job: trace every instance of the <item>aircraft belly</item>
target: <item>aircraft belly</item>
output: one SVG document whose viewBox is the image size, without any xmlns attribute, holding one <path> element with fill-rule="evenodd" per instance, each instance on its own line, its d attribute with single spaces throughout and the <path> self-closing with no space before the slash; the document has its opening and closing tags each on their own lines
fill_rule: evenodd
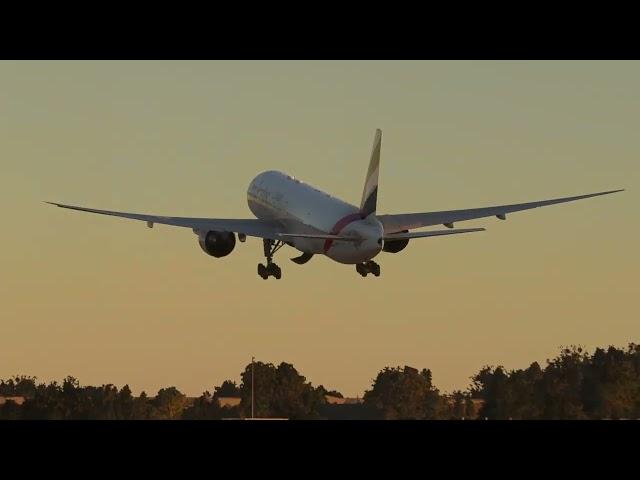
<svg viewBox="0 0 640 480">
<path fill-rule="evenodd" d="M 291 242 L 296 249 L 304 253 L 324 254 L 324 240 L 301 238 L 294 238 Z"/>
</svg>

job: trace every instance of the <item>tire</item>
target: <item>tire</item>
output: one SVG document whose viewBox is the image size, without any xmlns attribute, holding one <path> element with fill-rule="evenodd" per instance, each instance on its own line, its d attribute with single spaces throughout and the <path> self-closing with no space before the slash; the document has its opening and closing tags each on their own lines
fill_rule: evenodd
<svg viewBox="0 0 640 480">
<path fill-rule="evenodd" d="M 258 274 L 261 278 L 265 280 L 268 278 L 268 274 L 267 270 L 263 264 L 258 264 L 257 270 Z"/>
<path fill-rule="evenodd" d="M 281 277 L 281 270 L 279 266 L 274 263 L 270 265 L 270 274 L 276 278 L 276 279 L 280 279 Z"/>
<path fill-rule="evenodd" d="M 356 264 L 356 270 L 362 277 L 366 277 L 367 273 L 368 273 L 367 271 L 362 264 L 358 264 L 357 266 Z"/>
</svg>

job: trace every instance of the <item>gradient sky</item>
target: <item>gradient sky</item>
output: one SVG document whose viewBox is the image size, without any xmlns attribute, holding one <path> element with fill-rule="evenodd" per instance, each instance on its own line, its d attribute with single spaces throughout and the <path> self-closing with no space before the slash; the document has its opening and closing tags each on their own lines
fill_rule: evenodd
<svg viewBox="0 0 640 480">
<path fill-rule="evenodd" d="M 382 367 L 408 365 L 432 368 L 435 384 L 444 391 L 468 387 L 469 377 L 487 363 L 517 368 L 554 356 L 561 345 L 580 344 L 589 348 L 640 341 L 640 324 L 637 313 L 640 231 L 637 190 L 640 146 L 640 62 L 523 61 L 461 62 L 362 61 L 0 62 L 0 199 L 3 221 L 0 255 L 0 378 L 22 372 L 47 381 L 74 374 L 82 384 L 128 383 L 135 393 L 172 385 L 193 396 L 229 378 L 236 381 L 252 355 L 263 362 L 290 362 L 311 381 L 353 396 L 362 394 Z M 263 260 L 261 241 L 251 238 L 222 260 L 203 254 L 191 230 L 157 225 L 152 231 L 144 223 L 67 211 L 42 204 L 47 200 L 107 209 L 166 215 L 250 218 L 245 189 L 257 172 L 280 169 L 350 202 L 358 204 L 375 128 L 383 129 L 379 214 L 478 207 L 625 188 L 625 193 L 515 214 L 503 222 L 494 218 L 467 222 L 458 226 L 488 228 L 484 233 L 415 240 L 400 255 L 380 254 L 381 278 L 361 278 L 352 268 L 319 256 L 303 267 L 288 261 L 298 253 L 286 246 L 275 255 L 284 279 L 264 281 L 256 275 L 256 264 Z"/>
</svg>

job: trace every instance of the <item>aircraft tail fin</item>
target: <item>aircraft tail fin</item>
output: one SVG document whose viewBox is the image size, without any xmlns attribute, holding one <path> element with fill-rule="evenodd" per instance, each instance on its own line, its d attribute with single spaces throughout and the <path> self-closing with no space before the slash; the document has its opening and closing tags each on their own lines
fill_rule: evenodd
<svg viewBox="0 0 640 480">
<path fill-rule="evenodd" d="M 376 129 L 369 165 L 365 181 L 361 202 L 360 209 L 363 215 L 367 216 L 376 212 L 378 186 L 378 182 L 380 158 L 382 132 L 380 129 Z"/>
</svg>

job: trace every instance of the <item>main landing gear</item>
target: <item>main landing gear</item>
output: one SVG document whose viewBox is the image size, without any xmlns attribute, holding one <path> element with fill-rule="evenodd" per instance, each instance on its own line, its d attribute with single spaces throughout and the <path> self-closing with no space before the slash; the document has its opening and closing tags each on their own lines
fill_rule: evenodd
<svg viewBox="0 0 640 480">
<path fill-rule="evenodd" d="M 356 270 L 362 277 L 366 277 L 368 273 L 372 273 L 374 276 L 379 277 L 380 275 L 380 266 L 374 261 L 370 260 L 370 261 L 364 263 L 356 264 Z"/>
<path fill-rule="evenodd" d="M 259 276 L 265 280 L 270 276 L 280 279 L 281 277 L 281 270 L 279 266 L 273 263 L 272 259 L 275 252 L 281 248 L 285 243 L 281 241 L 276 241 L 269 239 L 263 239 L 264 253 L 267 260 L 267 265 L 258 264 L 257 271 Z"/>
</svg>

